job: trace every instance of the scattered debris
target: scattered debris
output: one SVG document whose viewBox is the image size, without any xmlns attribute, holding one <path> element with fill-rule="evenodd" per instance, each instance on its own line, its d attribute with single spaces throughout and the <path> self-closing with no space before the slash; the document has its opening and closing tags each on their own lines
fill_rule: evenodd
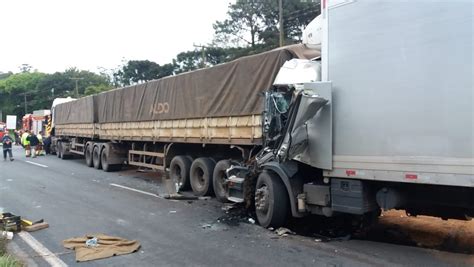
<svg viewBox="0 0 474 267">
<path fill-rule="evenodd" d="M 249 218 L 248 220 L 251 224 L 255 224 L 255 220 L 253 218 Z"/>
<path fill-rule="evenodd" d="M 187 196 L 179 194 L 171 194 L 169 195 L 165 195 L 164 197 L 165 199 L 174 200 L 196 200 L 199 198 L 195 196 Z"/>
<path fill-rule="evenodd" d="M 212 198 L 208 196 L 202 196 L 197 198 L 200 200 L 209 200 Z"/>
<path fill-rule="evenodd" d="M 224 211 L 229 211 L 236 208 L 237 207 L 235 203 L 233 204 L 227 204 L 223 205 L 221 209 Z"/>
<path fill-rule="evenodd" d="M 277 235 L 282 236 L 287 236 L 289 234 L 295 235 L 293 234 L 296 234 L 287 228 L 282 227 L 278 228 L 275 232 Z"/>
<path fill-rule="evenodd" d="M 201 227 L 204 229 L 210 228 L 213 226 L 210 224 L 203 224 Z"/>
<path fill-rule="evenodd" d="M 224 215 L 218 218 L 217 219 L 218 222 L 231 226 L 237 226 L 241 223 L 249 223 L 248 219 L 251 217 L 249 213 L 242 204 L 232 204 L 230 208 L 226 211 Z"/>
<path fill-rule="evenodd" d="M 14 233 L 12 232 L 6 231 L 2 231 L 0 237 L 4 239 L 11 240 L 13 239 Z"/>
<path fill-rule="evenodd" d="M 49 224 L 45 222 L 40 222 L 42 223 L 37 223 L 30 226 L 26 226 L 22 229 L 28 232 L 31 232 L 36 231 L 50 227 L 49 226 Z"/>
<path fill-rule="evenodd" d="M 69 239 L 63 241 L 63 245 L 65 248 L 72 249 L 76 251 L 76 261 L 80 262 L 101 259 L 119 255 L 129 254 L 137 251 L 141 246 L 139 242 L 135 240 L 129 240 L 118 237 L 103 235 L 105 234 L 96 234 L 94 235 L 88 235 L 81 237 L 77 237 Z M 97 246 L 88 246 L 87 242 L 94 244 L 94 242 Z M 95 237 L 96 241 L 88 241 L 90 240 L 94 240 Z"/>
<path fill-rule="evenodd" d="M 143 173 L 150 173 L 155 172 L 151 169 L 139 167 L 136 171 L 136 172 Z"/>
<path fill-rule="evenodd" d="M 169 213 L 176 213 L 176 211 L 174 210 L 170 210 Z"/>
<path fill-rule="evenodd" d="M 274 228 L 272 227 L 270 227 L 266 229 L 269 229 L 267 230 L 274 231 Z"/>
<path fill-rule="evenodd" d="M 19 216 L 14 215 L 10 213 L 7 212 L 5 213 L 0 214 L 0 229 L 5 230 L 3 231 L 17 232 L 21 231 L 21 217 Z"/>
<path fill-rule="evenodd" d="M 25 219 L 7 212 L 8 213 L 0 213 L 0 229 L 4 231 L 11 232 L 18 232 L 24 230 L 30 232 L 39 230 L 44 229 L 49 227 L 49 224 L 43 221 L 43 219 L 33 222 L 29 220 Z"/>
<path fill-rule="evenodd" d="M 86 244 L 87 247 L 95 247 L 99 246 L 97 237 L 93 237 L 93 238 L 86 240 L 85 244 Z"/>
</svg>

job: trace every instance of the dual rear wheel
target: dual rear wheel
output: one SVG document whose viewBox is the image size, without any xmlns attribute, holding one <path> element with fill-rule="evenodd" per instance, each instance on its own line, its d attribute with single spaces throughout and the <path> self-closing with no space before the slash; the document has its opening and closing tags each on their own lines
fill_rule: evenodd
<svg viewBox="0 0 474 267">
<path fill-rule="evenodd" d="M 176 183 L 179 190 L 185 190 L 191 188 L 196 196 L 205 196 L 215 194 L 217 199 L 222 202 L 227 202 L 226 187 L 226 175 L 225 171 L 230 167 L 230 160 L 222 160 L 216 163 L 215 159 L 208 157 L 201 157 L 193 160 L 190 156 L 178 155 L 173 158 L 170 164 L 170 178 Z"/>
<path fill-rule="evenodd" d="M 216 163 L 214 159 L 207 157 L 201 157 L 194 160 L 188 156 L 177 155 L 173 158 L 170 165 L 170 177 L 177 183 L 180 190 L 188 189 L 191 187 L 195 195 L 200 196 L 215 194 L 217 199 L 222 202 L 227 202 L 227 178 L 226 170 L 232 165 L 230 160 L 221 160 Z M 290 213 L 290 208 L 288 194 L 285 186 L 280 178 L 275 173 L 268 171 L 263 171 L 259 176 L 257 180 L 255 192 L 255 210 L 258 221 L 262 226 L 267 227 L 271 226 L 276 227 L 283 226 Z"/>
<path fill-rule="evenodd" d="M 116 171 L 120 170 L 123 164 L 110 164 L 110 153 L 111 155 L 110 145 L 106 144 L 102 145 L 96 145 L 92 143 L 88 143 L 84 152 L 85 156 L 86 165 L 90 167 L 94 167 L 96 169 L 102 169 L 107 172 Z"/>
</svg>

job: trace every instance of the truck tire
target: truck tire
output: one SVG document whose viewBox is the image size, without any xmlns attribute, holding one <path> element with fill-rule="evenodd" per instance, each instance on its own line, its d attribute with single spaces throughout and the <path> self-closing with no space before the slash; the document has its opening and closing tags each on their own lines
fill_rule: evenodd
<svg viewBox="0 0 474 267">
<path fill-rule="evenodd" d="M 226 169 L 230 168 L 231 164 L 230 160 L 222 160 L 218 162 L 217 163 L 214 169 L 213 176 L 213 187 L 216 198 L 218 200 L 223 203 L 228 202 L 227 195 L 227 187 L 225 181 L 227 178 Z"/>
<path fill-rule="evenodd" d="M 170 176 L 171 180 L 178 184 L 178 188 L 180 191 L 183 190 L 189 189 L 190 185 L 190 171 L 192 163 L 192 158 L 191 158 L 187 156 L 178 155 L 173 158 L 170 164 Z"/>
<path fill-rule="evenodd" d="M 57 144 L 56 148 L 57 150 L 56 154 L 58 158 L 62 158 L 61 156 L 62 146 L 62 142 L 58 141 Z"/>
<path fill-rule="evenodd" d="M 101 164 L 100 150 L 99 146 L 94 146 L 92 156 L 93 163 L 93 167 L 96 169 L 101 169 L 102 165 Z"/>
<path fill-rule="evenodd" d="M 89 167 L 93 167 L 93 158 L 92 160 L 93 152 L 93 143 L 88 143 L 85 150 L 85 161 L 87 166 Z"/>
<path fill-rule="evenodd" d="M 190 176 L 190 183 L 193 191 L 195 195 L 199 196 L 212 195 L 213 191 L 212 185 L 213 187 L 212 177 L 215 165 L 215 161 L 210 158 L 203 157 L 195 159 L 191 165 Z"/>
<path fill-rule="evenodd" d="M 66 149 L 67 145 L 66 147 L 61 141 L 60 152 L 60 158 L 64 160 L 69 158 L 68 154 L 67 156 L 66 153 Z"/>
<path fill-rule="evenodd" d="M 105 172 L 111 172 L 120 170 L 122 166 L 121 164 L 109 164 L 110 148 L 111 147 L 107 144 L 105 144 L 102 150 L 101 154 L 100 161 L 102 168 Z"/>
<path fill-rule="evenodd" d="M 256 183 L 255 200 L 255 210 L 259 224 L 265 227 L 279 227 L 284 225 L 289 214 L 289 202 L 287 190 L 279 177 L 275 173 L 264 171 L 259 176 Z"/>
</svg>

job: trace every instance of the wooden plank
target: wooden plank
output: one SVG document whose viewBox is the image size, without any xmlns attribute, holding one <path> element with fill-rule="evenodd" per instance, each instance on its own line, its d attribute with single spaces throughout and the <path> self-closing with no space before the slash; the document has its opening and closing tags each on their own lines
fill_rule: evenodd
<svg viewBox="0 0 474 267">
<path fill-rule="evenodd" d="M 138 155 L 154 156 L 157 157 L 162 158 L 164 157 L 164 153 L 158 152 L 145 151 L 133 150 L 129 150 L 129 154 Z"/>
<path fill-rule="evenodd" d="M 84 156 L 84 152 L 74 150 L 70 149 L 69 152 L 80 155 Z"/>
<path fill-rule="evenodd" d="M 164 169 L 165 168 L 161 165 L 152 164 L 140 162 L 132 161 L 130 161 L 129 164 L 130 165 L 136 166 L 149 168 L 152 169 L 159 170 L 163 171 Z"/>
</svg>

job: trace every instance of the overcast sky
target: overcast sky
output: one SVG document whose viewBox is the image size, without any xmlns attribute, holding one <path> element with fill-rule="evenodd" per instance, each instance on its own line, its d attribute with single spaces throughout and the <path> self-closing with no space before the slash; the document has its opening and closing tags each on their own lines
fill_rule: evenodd
<svg viewBox="0 0 474 267">
<path fill-rule="evenodd" d="M 170 63 L 177 53 L 194 49 L 193 43 L 210 43 L 213 35 L 212 22 L 225 18 L 228 5 L 232 0 L 182 0 L 176 1 L 150 0 L 13 0 L 0 2 L 0 30 L 0 72 L 18 72 L 21 64 L 28 64 L 39 71 L 51 73 L 71 67 L 98 72 L 98 67 L 115 68 L 125 59 L 151 60 L 161 64 Z"/>
</svg>

